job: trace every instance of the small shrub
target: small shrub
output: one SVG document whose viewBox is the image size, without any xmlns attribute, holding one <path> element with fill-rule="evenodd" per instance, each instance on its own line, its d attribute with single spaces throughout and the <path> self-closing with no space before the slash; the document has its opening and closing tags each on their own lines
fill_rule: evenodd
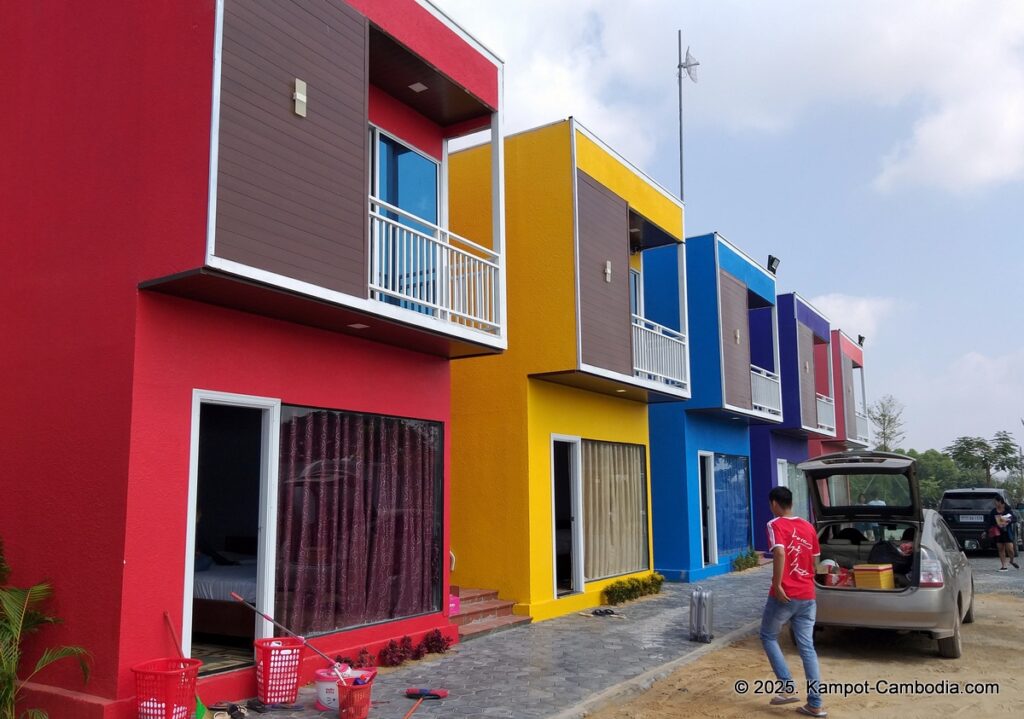
<svg viewBox="0 0 1024 719">
<path fill-rule="evenodd" d="M 420 641 L 412 650 L 411 655 L 411 659 L 416 660 L 421 660 L 428 652 L 425 641 Z"/>
<path fill-rule="evenodd" d="M 446 653 L 450 648 L 451 644 L 451 640 L 447 637 L 439 630 L 435 629 L 424 636 L 422 643 L 427 653 L 440 654 Z"/>
<path fill-rule="evenodd" d="M 740 571 L 759 566 L 759 557 L 757 552 L 753 549 L 749 549 L 742 553 L 735 558 L 732 563 L 732 567 L 734 571 Z"/>
<path fill-rule="evenodd" d="M 604 599 L 607 604 L 616 605 L 648 595 L 660 593 L 665 577 L 657 572 L 643 578 L 632 577 L 614 582 L 604 589 Z"/>
<path fill-rule="evenodd" d="M 373 655 L 364 647 L 359 653 L 355 663 L 349 666 L 361 669 L 369 668 L 375 666 Z"/>
<path fill-rule="evenodd" d="M 383 667 L 396 667 L 402 665 L 405 660 L 405 652 L 400 644 L 394 640 L 390 640 L 384 648 L 380 650 L 378 657 L 379 665 Z"/>
</svg>

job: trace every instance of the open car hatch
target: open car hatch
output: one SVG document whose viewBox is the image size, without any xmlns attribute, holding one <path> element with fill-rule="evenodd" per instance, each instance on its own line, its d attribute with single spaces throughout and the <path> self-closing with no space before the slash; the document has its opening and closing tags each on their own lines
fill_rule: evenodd
<svg viewBox="0 0 1024 719">
<path fill-rule="evenodd" d="M 838 519 L 888 521 L 902 520 L 918 522 L 923 521 L 923 512 L 916 472 L 916 463 L 912 458 L 894 453 L 866 451 L 855 451 L 823 455 L 800 464 L 798 468 L 804 472 L 816 519 L 820 521 Z"/>
</svg>

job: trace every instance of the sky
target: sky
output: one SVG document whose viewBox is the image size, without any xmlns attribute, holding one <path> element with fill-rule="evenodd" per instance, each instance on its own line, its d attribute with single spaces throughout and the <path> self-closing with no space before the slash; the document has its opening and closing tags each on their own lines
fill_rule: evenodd
<svg viewBox="0 0 1024 719">
<path fill-rule="evenodd" d="M 679 191 L 677 29 L 700 64 L 697 83 L 684 83 L 686 234 L 692 236 L 715 230 L 756 258 L 780 257 L 779 292 L 798 291 L 852 337 L 865 336 L 865 375 L 869 402 L 891 393 L 905 406 L 905 448 L 943 448 L 960 435 L 985 436 L 1005 428 L 1024 441 L 1024 154 L 1024 2 L 989 0 L 836 0 L 780 0 L 770 3 L 730 0 L 506 0 L 436 0 L 440 7 L 505 61 L 506 132 L 516 132 L 571 115 L 666 187 Z"/>
</svg>

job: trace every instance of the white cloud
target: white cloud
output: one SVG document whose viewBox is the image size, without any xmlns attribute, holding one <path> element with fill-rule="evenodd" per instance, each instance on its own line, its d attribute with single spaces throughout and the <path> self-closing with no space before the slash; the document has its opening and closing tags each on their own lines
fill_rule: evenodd
<svg viewBox="0 0 1024 719">
<path fill-rule="evenodd" d="M 896 303 L 893 299 L 882 297 L 862 297 L 835 293 L 813 297 L 809 302 L 829 318 L 834 329 L 841 329 L 855 339 L 859 334 L 870 338 L 876 336 L 883 323 L 894 311 Z"/>
<path fill-rule="evenodd" d="M 919 366 L 907 368 L 903 381 L 895 383 L 891 390 L 906 406 L 905 418 L 907 422 L 908 436 L 914 446 L 942 448 L 961 435 L 990 437 L 998 430 L 1008 430 L 1019 438 L 1024 438 L 1020 419 L 1024 414 L 1024 347 L 1001 354 L 988 354 L 972 351 L 957 357 L 945 367 L 938 367 L 933 371 L 924 357 Z"/>
<path fill-rule="evenodd" d="M 685 87 L 689 142 L 699 141 L 700 127 L 723 127 L 732 131 L 768 133 L 790 131 L 813 109 L 840 105 L 853 113 L 898 106 L 917 112 L 893 147 L 880 147 L 875 187 L 883 192 L 920 184 L 957 192 L 1024 179 L 1024 2 L 1013 0 L 978 0 L 958 2 L 868 0 L 825 3 L 815 0 L 789 0 L 785 2 L 642 0 L 625 3 L 615 0 L 520 0 L 501 4 L 471 0 L 439 0 L 456 19 L 502 55 L 507 62 L 506 104 L 511 132 L 573 114 L 638 165 L 650 164 L 655 152 L 675 152 L 675 28 L 684 27 L 684 39 L 701 62 L 701 85 Z"/>
</svg>

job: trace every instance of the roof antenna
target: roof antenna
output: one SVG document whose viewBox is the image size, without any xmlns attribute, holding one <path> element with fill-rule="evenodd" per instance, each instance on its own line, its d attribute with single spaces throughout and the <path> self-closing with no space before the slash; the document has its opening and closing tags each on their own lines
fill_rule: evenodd
<svg viewBox="0 0 1024 719">
<path fill-rule="evenodd" d="M 685 202 L 684 186 L 683 139 L 683 73 L 694 83 L 698 81 L 696 68 L 700 64 L 692 55 L 688 46 L 684 57 L 682 49 L 682 33 L 680 28 L 678 32 L 678 46 L 679 58 L 677 68 L 679 103 L 679 144 L 680 166 L 680 200 Z"/>
</svg>

